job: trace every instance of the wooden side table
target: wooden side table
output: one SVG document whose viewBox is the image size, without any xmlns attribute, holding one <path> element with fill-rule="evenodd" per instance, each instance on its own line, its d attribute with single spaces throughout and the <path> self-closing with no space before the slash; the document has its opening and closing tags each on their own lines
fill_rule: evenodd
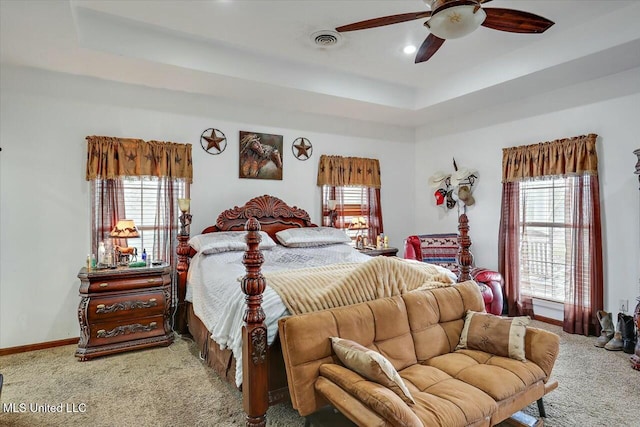
<svg viewBox="0 0 640 427">
<path fill-rule="evenodd" d="M 174 342 L 170 322 L 171 288 L 171 269 L 168 264 L 148 267 L 93 270 L 81 269 L 78 275 L 81 281 L 79 292 L 81 298 L 78 310 L 78 315 L 80 326 L 80 340 L 75 355 L 82 361 L 101 356 L 154 346 L 165 346 Z"/>
<path fill-rule="evenodd" d="M 368 249 L 370 248 L 360 249 L 359 251 L 364 254 L 371 256 L 395 256 L 397 255 L 398 249 L 393 247 L 387 247 L 389 248 L 375 249 L 374 248 Z"/>
</svg>

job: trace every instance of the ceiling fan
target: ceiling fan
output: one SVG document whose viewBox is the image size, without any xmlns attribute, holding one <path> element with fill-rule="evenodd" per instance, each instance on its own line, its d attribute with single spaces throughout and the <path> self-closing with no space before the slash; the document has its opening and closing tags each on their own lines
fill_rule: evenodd
<svg viewBox="0 0 640 427">
<path fill-rule="evenodd" d="M 425 18 L 431 18 L 423 24 L 431 31 L 418 50 L 414 63 L 426 62 L 434 55 L 447 39 L 458 38 L 469 34 L 474 31 L 480 26 L 502 31 L 518 33 L 543 33 L 555 23 L 536 14 L 517 10 L 501 8 L 483 8 L 482 4 L 487 3 L 492 0 L 422 0 L 431 6 L 431 10 L 393 15 L 371 19 L 337 27 L 336 31 L 345 32 L 378 27 Z"/>
</svg>

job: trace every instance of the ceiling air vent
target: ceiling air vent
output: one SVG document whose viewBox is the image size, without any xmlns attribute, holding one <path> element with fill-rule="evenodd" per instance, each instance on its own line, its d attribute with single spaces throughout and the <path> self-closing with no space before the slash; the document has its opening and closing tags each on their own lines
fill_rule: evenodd
<svg viewBox="0 0 640 427">
<path fill-rule="evenodd" d="M 329 48 L 337 46 L 342 43 L 342 36 L 338 33 L 334 31 L 328 30 L 323 30 L 311 34 L 311 41 L 318 47 Z"/>
</svg>

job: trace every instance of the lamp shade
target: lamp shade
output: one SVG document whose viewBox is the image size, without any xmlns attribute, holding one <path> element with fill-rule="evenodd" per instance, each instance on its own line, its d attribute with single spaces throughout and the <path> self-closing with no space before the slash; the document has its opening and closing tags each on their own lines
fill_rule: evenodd
<svg viewBox="0 0 640 427">
<path fill-rule="evenodd" d="M 334 199 L 329 199 L 328 202 L 328 207 L 331 211 L 335 210 L 337 205 L 337 201 Z"/>
<path fill-rule="evenodd" d="M 474 31 L 483 23 L 486 18 L 486 12 L 480 8 L 477 2 L 471 1 L 452 1 L 447 3 L 444 7 L 438 9 L 425 24 L 434 35 L 442 39 L 450 39 L 459 38 L 467 35 Z"/>
<path fill-rule="evenodd" d="M 190 208 L 190 199 L 188 198 L 179 198 L 178 201 L 179 210 L 184 213 L 184 212 L 188 212 Z"/>
<path fill-rule="evenodd" d="M 353 217 L 350 224 L 349 229 L 355 229 L 357 230 L 364 229 L 368 228 L 367 225 L 366 219 L 363 217 Z"/>
<path fill-rule="evenodd" d="M 116 225 L 112 230 L 109 237 L 122 238 L 134 238 L 139 237 L 139 232 L 133 220 L 127 219 L 123 219 L 118 221 Z"/>
</svg>

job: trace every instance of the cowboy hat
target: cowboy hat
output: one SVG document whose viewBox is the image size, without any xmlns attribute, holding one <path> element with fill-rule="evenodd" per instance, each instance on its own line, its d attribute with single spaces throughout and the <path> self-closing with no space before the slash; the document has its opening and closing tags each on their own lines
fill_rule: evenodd
<svg viewBox="0 0 640 427">
<path fill-rule="evenodd" d="M 477 170 L 473 170 L 466 168 L 460 168 L 451 175 L 451 185 L 454 187 L 466 182 L 471 175 L 477 177 L 478 173 Z"/>
<path fill-rule="evenodd" d="M 475 200 L 471 192 L 471 190 L 468 185 L 463 185 L 458 187 L 457 192 L 458 199 L 463 202 L 466 206 L 470 206 L 474 204 Z"/>
<path fill-rule="evenodd" d="M 436 171 L 431 177 L 429 177 L 428 183 L 430 187 L 435 188 L 441 187 L 444 183 L 444 181 L 450 176 L 443 173 L 445 172 L 440 171 Z"/>
</svg>

